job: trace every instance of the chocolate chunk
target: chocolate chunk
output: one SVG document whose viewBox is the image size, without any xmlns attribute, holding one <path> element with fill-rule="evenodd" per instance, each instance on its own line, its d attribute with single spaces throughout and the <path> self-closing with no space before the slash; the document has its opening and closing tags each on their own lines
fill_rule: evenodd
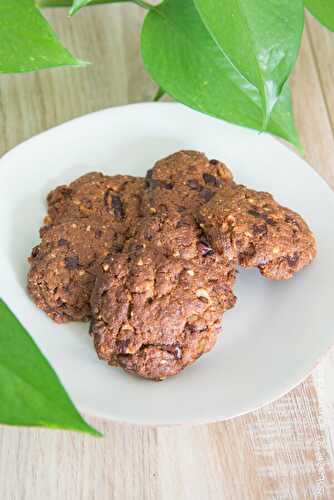
<svg viewBox="0 0 334 500">
<path fill-rule="evenodd" d="M 270 217 L 269 217 L 265 215 L 264 217 L 263 215 L 263 217 L 267 224 L 272 225 L 272 226 L 276 225 L 276 221 Z"/>
<path fill-rule="evenodd" d="M 105 205 L 109 212 L 111 211 L 115 214 L 116 218 L 120 219 L 124 218 L 124 214 L 123 205 L 121 200 L 119 196 L 115 195 L 114 195 L 112 190 L 108 189 L 105 193 L 104 197 L 104 201 Z"/>
<path fill-rule="evenodd" d="M 103 233 L 102 232 L 100 229 L 96 229 L 95 234 L 96 239 L 100 239 L 101 238 Z"/>
<path fill-rule="evenodd" d="M 104 195 L 104 204 L 107 210 L 110 211 L 112 208 L 112 201 L 113 191 L 109 189 L 107 189 Z"/>
<path fill-rule="evenodd" d="M 153 190 L 160 186 L 160 181 L 158 181 L 152 178 L 147 178 L 146 181 L 146 185 L 148 189 Z"/>
<path fill-rule="evenodd" d="M 126 354 L 127 353 L 127 349 L 130 343 L 130 339 L 122 339 L 116 341 L 116 348 L 118 352 Z"/>
<path fill-rule="evenodd" d="M 70 188 L 66 188 L 66 187 L 62 189 L 62 193 L 63 197 L 69 199 L 67 198 L 71 198 L 72 194 L 72 190 Z"/>
<path fill-rule="evenodd" d="M 205 182 L 206 183 L 212 185 L 216 187 L 218 187 L 224 183 L 216 177 L 210 174 L 206 173 L 203 174 L 203 178 Z"/>
<path fill-rule="evenodd" d="M 135 256 L 138 256 L 143 253 L 144 247 L 142 244 L 138 244 L 134 242 L 129 245 L 129 253 Z"/>
<path fill-rule="evenodd" d="M 213 197 L 215 193 L 206 188 L 202 188 L 200 192 L 200 196 L 207 202 Z"/>
<path fill-rule="evenodd" d="M 69 244 L 68 240 L 62 238 L 58 240 L 58 245 L 59 247 L 66 246 Z"/>
<path fill-rule="evenodd" d="M 300 229 L 300 225 L 298 223 L 296 219 L 289 214 L 286 214 L 285 219 L 286 222 L 294 224 L 298 229 Z"/>
<path fill-rule="evenodd" d="M 289 266 L 294 267 L 296 266 L 299 260 L 300 256 L 298 252 L 293 252 L 295 253 L 291 256 L 287 256 L 286 258 L 289 265 Z"/>
<path fill-rule="evenodd" d="M 89 335 L 93 335 L 92 334 L 97 322 L 95 319 L 92 319 L 89 326 Z"/>
<path fill-rule="evenodd" d="M 202 239 L 197 245 L 198 250 L 200 253 L 200 254 L 204 256 L 204 257 L 209 256 L 214 254 L 214 251 L 206 240 Z"/>
<path fill-rule="evenodd" d="M 202 187 L 196 180 L 191 179 L 187 181 L 187 186 L 192 189 L 194 190 L 201 191 Z"/>
<path fill-rule="evenodd" d="M 39 246 L 35 246 L 32 251 L 31 255 L 33 258 L 37 257 L 37 256 L 39 253 Z"/>
<path fill-rule="evenodd" d="M 112 246 L 112 252 L 116 253 L 120 253 L 123 249 L 123 245 L 118 243 L 114 243 Z M 110 258 L 112 255 L 111 253 Z"/>
<path fill-rule="evenodd" d="M 116 217 L 120 219 L 124 218 L 124 211 L 122 202 L 119 196 L 112 195 L 112 207 L 114 211 Z"/>
<path fill-rule="evenodd" d="M 65 257 L 65 267 L 68 269 L 72 270 L 76 269 L 79 265 L 79 260 L 77 256 L 68 256 L 70 257 Z"/>
<path fill-rule="evenodd" d="M 264 224 L 259 224 L 261 225 L 254 224 L 253 227 L 253 234 L 256 235 L 262 236 L 266 235 L 268 230 L 267 231 L 267 226 Z"/>
<path fill-rule="evenodd" d="M 219 163 L 219 161 L 215 159 L 212 159 L 208 162 L 212 165 L 218 165 Z"/>
<path fill-rule="evenodd" d="M 154 235 L 154 233 L 149 230 L 149 229 L 144 232 L 144 236 L 145 240 L 150 241 L 153 239 Z"/>
<path fill-rule="evenodd" d="M 145 181 L 147 187 L 151 190 L 153 190 L 157 188 L 161 188 L 169 190 L 173 189 L 174 185 L 173 183 L 159 180 L 153 178 L 153 170 L 151 169 L 147 172 L 146 176 Z"/>
<path fill-rule="evenodd" d="M 45 226 L 41 227 L 39 233 L 40 233 L 40 237 L 43 238 L 46 233 L 52 228 L 52 224 L 47 224 L 49 225 L 43 225 Z"/>
</svg>

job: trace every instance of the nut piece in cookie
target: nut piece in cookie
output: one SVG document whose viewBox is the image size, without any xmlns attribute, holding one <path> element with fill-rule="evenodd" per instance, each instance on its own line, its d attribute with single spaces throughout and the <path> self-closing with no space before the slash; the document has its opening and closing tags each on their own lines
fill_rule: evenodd
<svg viewBox="0 0 334 500">
<path fill-rule="evenodd" d="M 238 257 L 240 265 L 244 267 L 258 267 L 261 273 L 266 277 L 278 280 L 287 279 L 312 261 L 316 254 L 316 242 L 313 234 L 301 216 L 289 209 L 278 204 L 269 193 L 255 191 L 240 185 L 226 185 L 210 201 L 199 210 L 198 220 L 213 248 L 219 252 L 227 253 L 234 252 Z"/>
<path fill-rule="evenodd" d="M 33 249 L 29 259 L 31 266 L 28 276 L 28 291 L 37 306 L 43 310 L 55 321 L 60 323 L 72 320 L 87 320 L 90 316 L 90 298 L 96 277 L 96 273 L 102 262 L 112 252 L 117 252 L 122 248 L 123 240 L 123 234 L 121 228 L 100 217 L 88 219 L 79 219 L 52 226 L 46 226 L 41 229 L 41 243 Z"/>
<path fill-rule="evenodd" d="M 120 222 L 127 218 L 133 218 L 137 217 L 140 203 L 141 195 L 144 185 L 144 179 L 123 175 L 107 176 L 97 172 L 93 172 L 82 176 L 71 183 L 67 186 L 61 186 L 50 192 L 47 198 L 48 204 L 48 223 L 57 223 L 76 218 L 82 218 L 94 216 L 107 216 L 111 218 L 116 222 Z"/>
</svg>

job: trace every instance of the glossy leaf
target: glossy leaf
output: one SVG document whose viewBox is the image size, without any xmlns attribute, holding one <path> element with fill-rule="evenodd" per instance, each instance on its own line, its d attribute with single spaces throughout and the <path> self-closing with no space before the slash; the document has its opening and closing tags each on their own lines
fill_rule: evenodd
<svg viewBox="0 0 334 500">
<path fill-rule="evenodd" d="M 63 47 L 52 30 L 50 26 L 40 13 L 33 0 L 0 0 L 0 73 L 28 72 L 46 68 L 62 66 L 82 66 L 86 64 L 72 56 L 68 50 Z"/>
<path fill-rule="evenodd" d="M 235 69 L 208 32 L 199 15 L 192 0 L 166 0 L 161 4 L 149 12 L 145 20 L 142 33 L 142 55 L 147 69 L 157 84 L 177 100 L 197 110 L 240 125 L 262 130 L 263 118 L 260 92 Z M 291 107 L 290 92 L 286 84 L 265 129 L 287 140 L 296 146 L 300 147 L 297 133 L 294 126 Z"/>
<path fill-rule="evenodd" d="M 195 5 L 208 31 L 224 54 L 241 74 L 252 84 L 256 87 L 260 95 L 264 112 L 264 122 L 267 122 L 271 111 L 280 95 L 282 90 L 295 63 L 299 50 L 304 21 L 304 9 L 303 0 L 240 0 L 236 1 L 226 0 L 194 0 Z"/>
<path fill-rule="evenodd" d="M 130 0 L 73 0 L 73 4 L 70 10 L 70 15 L 74 14 L 82 8 L 89 5 L 107 3 L 117 3 L 129 1 Z"/>
<path fill-rule="evenodd" d="M 102 435 L 86 423 L 76 409 L 61 384 L 56 374 L 26 331 L 0 298 L 0 423 L 21 426 L 39 426 L 79 431 L 98 436 Z"/>
<path fill-rule="evenodd" d="M 334 31 L 334 0 L 305 0 L 305 5 L 310 12 L 319 22 L 330 30 Z"/>
</svg>

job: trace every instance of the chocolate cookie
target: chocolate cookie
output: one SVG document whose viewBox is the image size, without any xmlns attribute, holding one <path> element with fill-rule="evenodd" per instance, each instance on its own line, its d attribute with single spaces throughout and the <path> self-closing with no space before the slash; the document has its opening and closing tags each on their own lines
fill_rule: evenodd
<svg viewBox="0 0 334 500">
<path fill-rule="evenodd" d="M 79 218 L 95 216 L 110 216 L 117 222 L 122 221 L 124 218 L 133 219 L 137 218 L 141 194 L 144 184 L 144 179 L 123 175 L 107 176 L 97 172 L 92 172 L 78 178 L 67 186 L 61 186 L 50 192 L 47 198 L 48 204 L 48 224 L 54 224 L 68 220 Z"/>
<path fill-rule="evenodd" d="M 244 267 L 257 267 L 264 276 L 275 280 L 287 279 L 312 261 L 316 254 L 316 244 L 314 236 L 302 217 L 293 211 L 278 204 L 269 193 L 253 191 L 243 186 L 230 184 L 223 186 L 219 193 L 214 196 L 210 202 L 199 210 L 198 220 L 214 249 L 226 255 L 237 255 L 240 264 Z"/>
<path fill-rule="evenodd" d="M 144 185 L 144 179 L 122 176 L 109 177 L 98 173 L 92 173 L 81 177 L 68 186 L 61 186 L 48 195 L 49 215 L 46 219 L 49 224 L 41 229 L 41 243 L 33 249 L 30 259 L 31 269 L 28 275 L 28 291 L 38 307 L 46 311 L 51 318 L 58 322 L 64 322 L 72 320 L 87 320 L 90 316 L 90 296 L 95 280 L 96 272 L 107 255 L 121 251 L 125 239 L 138 218 L 140 206 L 141 195 Z"/>
<path fill-rule="evenodd" d="M 92 308 L 93 318 L 91 330 L 99 357 L 132 373 L 151 379 L 160 380 L 175 374 L 192 363 L 202 354 L 210 350 L 215 343 L 224 311 L 236 302 L 232 289 L 235 277 L 236 262 L 234 258 L 228 259 L 218 254 L 210 247 L 194 217 L 194 209 L 206 201 L 205 189 L 215 192 L 226 182 L 230 182 L 231 175 L 223 165 L 209 162 L 204 155 L 194 152 L 180 152 L 157 163 L 147 176 L 147 186 L 143 198 L 143 218 L 138 222 L 133 235 L 126 243 L 122 253 L 113 257 L 98 276 L 92 297 Z M 216 177 L 217 181 L 207 182 L 208 176 Z"/>
<path fill-rule="evenodd" d="M 59 323 L 74 320 L 87 320 L 90 316 L 90 296 L 95 281 L 96 273 L 104 258 L 112 252 L 117 252 L 122 248 L 124 237 L 121 227 L 116 227 L 114 223 L 99 217 L 86 219 L 77 219 L 51 226 L 47 226 L 41 230 L 41 243 L 33 249 L 30 259 L 31 268 L 28 274 L 28 291 L 38 307 L 45 311 L 52 319 Z"/>
</svg>

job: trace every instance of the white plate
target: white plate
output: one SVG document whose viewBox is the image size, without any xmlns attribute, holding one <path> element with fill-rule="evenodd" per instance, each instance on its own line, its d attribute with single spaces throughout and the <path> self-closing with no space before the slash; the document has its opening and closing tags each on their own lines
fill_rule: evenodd
<svg viewBox="0 0 334 500">
<path fill-rule="evenodd" d="M 326 183 L 302 160 L 272 137 L 234 126 L 203 115 L 176 104 L 157 104 L 149 103 L 110 109 L 85 116 L 43 133 L 12 150 L 0 160 L 0 209 L 1 231 L 0 266 L 0 294 L 25 326 L 54 367 L 74 401 L 82 411 L 119 421 L 149 424 L 196 423 L 227 419 L 252 410 L 282 395 L 301 381 L 334 341 L 333 315 L 334 249 L 334 233 L 333 229 L 334 197 Z M 299 211 L 310 224 L 318 240 L 319 251 L 315 262 L 290 281 L 274 282 L 262 278 L 256 270 L 240 272 L 236 290 L 238 302 L 235 308 L 226 314 L 222 334 L 215 349 L 176 377 L 157 383 L 135 378 L 98 360 L 87 332 L 88 324 L 56 325 L 34 306 L 25 290 L 27 266 L 26 258 L 38 240 L 38 229 L 45 213 L 45 197 L 49 190 L 88 171 L 99 170 L 109 174 L 123 173 L 141 175 L 159 158 L 183 148 L 205 151 L 209 157 L 224 160 L 232 169 L 237 180 L 257 189 L 271 191 L 281 203 Z"/>
</svg>

